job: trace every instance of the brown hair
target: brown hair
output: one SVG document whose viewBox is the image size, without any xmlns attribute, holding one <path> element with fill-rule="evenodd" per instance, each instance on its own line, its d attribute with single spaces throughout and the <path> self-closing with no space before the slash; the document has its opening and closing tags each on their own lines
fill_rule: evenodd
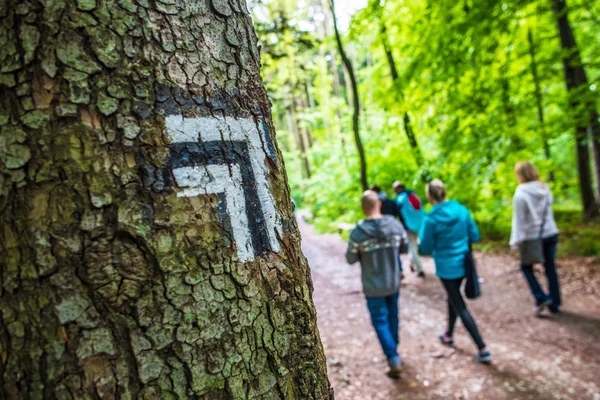
<svg viewBox="0 0 600 400">
<path fill-rule="evenodd" d="M 540 179 L 539 173 L 535 166 L 531 163 L 526 161 L 522 161 L 517 163 L 515 167 L 515 173 L 519 182 L 523 183 L 535 181 L 539 181 Z"/>
<path fill-rule="evenodd" d="M 432 203 L 438 204 L 446 200 L 446 191 L 444 183 L 440 179 L 435 179 L 428 183 L 426 187 L 426 193 Z"/>
</svg>

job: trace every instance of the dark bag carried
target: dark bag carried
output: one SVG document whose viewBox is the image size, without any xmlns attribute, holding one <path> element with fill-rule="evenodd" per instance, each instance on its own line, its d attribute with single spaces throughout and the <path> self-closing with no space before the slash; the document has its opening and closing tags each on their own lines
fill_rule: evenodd
<svg viewBox="0 0 600 400">
<path fill-rule="evenodd" d="M 469 299 L 474 299 L 478 298 L 481 294 L 480 286 L 475 261 L 472 252 L 471 246 L 469 243 L 469 251 L 465 255 L 464 264 L 466 272 L 466 281 L 464 290 L 465 296 Z"/>
<path fill-rule="evenodd" d="M 547 210 L 549 206 L 550 199 L 547 197 L 546 205 L 543 212 L 542 221 L 540 228 L 539 234 L 537 239 L 527 240 L 520 243 L 519 247 L 521 263 L 523 265 L 532 265 L 538 263 L 542 264 L 545 263 L 545 260 L 543 248 L 543 238 L 542 240 L 543 231 L 546 219 Z"/>
</svg>

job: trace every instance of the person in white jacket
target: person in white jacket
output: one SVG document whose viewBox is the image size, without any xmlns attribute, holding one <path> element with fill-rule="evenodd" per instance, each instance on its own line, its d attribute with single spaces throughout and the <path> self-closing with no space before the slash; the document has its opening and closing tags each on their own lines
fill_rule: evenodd
<svg viewBox="0 0 600 400">
<path fill-rule="evenodd" d="M 516 164 L 515 171 L 517 179 L 520 183 L 515 192 L 513 202 L 513 208 L 512 229 L 510 241 L 510 246 L 517 249 L 524 240 L 540 239 L 540 231 L 543 242 L 544 262 L 545 274 L 548 282 L 549 294 L 543 290 L 535 276 L 533 265 L 521 265 L 521 269 L 528 283 L 535 300 L 535 312 L 538 316 L 546 306 L 553 313 L 557 313 L 561 304 L 560 286 L 555 263 L 559 232 L 555 221 L 552 209 L 553 198 L 548 186 L 540 180 L 539 174 L 534 165 L 528 162 L 520 162 Z"/>
</svg>

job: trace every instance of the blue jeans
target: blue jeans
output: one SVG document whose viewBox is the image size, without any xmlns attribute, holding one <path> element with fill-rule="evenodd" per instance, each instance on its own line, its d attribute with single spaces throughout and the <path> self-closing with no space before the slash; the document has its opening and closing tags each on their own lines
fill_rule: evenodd
<svg viewBox="0 0 600 400">
<path fill-rule="evenodd" d="M 529 285 L 537 306 L 549 300 L 553 301 L 550 307 L 551 311 L 558 311 L 561 304 L 561 299 L 559 282 L 555 263 L 558 240 L 558 234 L 549 238 L 543 239 L 543 248 L 545 261 L 544 266 L 549 290 L 549 294 L 545 293 L 535 276 L 534 272 L 533 265 L 521 265 L 521 269 Z"/>
<path fill-rule="evenodd" d="M 384 297 L 366 297 L 367 306 L 370 314 L 372 324 L 377 334 L 381 346 L 390 366 L 397 366 L 401 364 L 401 358 L 398 353 L 397 348 L 399 341 L 399 314 L 398 310 L 399 292 L 392 295 Z"/>
</svg>

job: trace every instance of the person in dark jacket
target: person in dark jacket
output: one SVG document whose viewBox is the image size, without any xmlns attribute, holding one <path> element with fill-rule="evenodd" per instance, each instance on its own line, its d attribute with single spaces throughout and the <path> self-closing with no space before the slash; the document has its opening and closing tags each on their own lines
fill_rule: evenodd
<svg viewBox="0 0 600 400">
<path fill-rule="evenodd" d="M 380 200 L 382 204 L 381 211 L 382 215 L 389 215 L 400 220 L 400 222 L 404 225 L 401 214 L 399 212 L 395 201 L 387 197 L 387 194 L 377 185 L 372 185 L 370 189 L 371 190 L 377 193 Z M 401 258 L 398 254 L 398 260 L 399 266 L 401 273 L 401 281 L 404 277 Z"/>
<path fill-rule="evenodd" d="M 400 214 L 396 205 L 395 201 L 387 197 L 387 194 L 383 191 L 381 189 L 378 185 L 372 185 L 370 189 L 371 190 L 377 193 L 379 198 L 382 203 L 381 212 L 384 215 L 390 215 L 396 218 L 401 218 Z"/>
<path fill-rule="evenodd" d="M 388 376 L 396 379 L 400 376 L 402 360 L 397 349 L 399 342 L 399 318 L 398 307 L 400 284 L 400 269 L 398 263 L 401 242 L 406 239 L 406 233 L 401 223 L 394 217 L 382 214 L 381 210 L 382 204 L 376 192 L 369 190 L 362 195 L 362 209 L 366 218 L 358 223 L 350 235 L 346 258 L 350 264 L 360 262 L 362 283 L 371 320 L 389 365 Z"/>
<path fill-rule="evenodd" d="M 447 293 L 448 305 L 448 327 L 445 333 L 439 336 L 441 343 L 448 346 L 454 347 L 453 334 L 456 321 L 459 316 L 474 341 L 479 351 L 475 354 L 475 359 L 480 362 L 486 363 L 491 361 L 491 355 L 486 346 L 460 292 L 461 286 L 466 274 L 465 265 L 465 255 L 469 250 L 470 244 L 480 241 L 479 231 L 467 208 L 455 200 L 446 200 L 445 186 L 441 180 L 434 180 L 427 185 L 426 190 L 428 201 L 434 206 L 426 216 L 419 235 L 420 243 L 420 251 L 424 254 L 431 254 L 435 260 L 436 274 L 440 279 Z"/>
</svg>

